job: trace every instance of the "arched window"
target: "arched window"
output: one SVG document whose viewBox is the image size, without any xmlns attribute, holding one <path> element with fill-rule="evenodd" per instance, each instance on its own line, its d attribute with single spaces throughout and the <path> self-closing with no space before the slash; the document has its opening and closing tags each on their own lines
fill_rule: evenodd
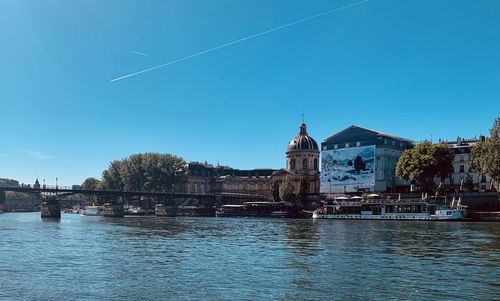
<svg viewBox="0 0 500 301">
<path fill-rule="evenodd" d="M 303 169 L 306 170 L 308 169 L 308 164 L 307 159 L 303 159 Z"/>
<path fill-rule="evenodd" d="M 296 163 L 295 159 L 291 159 L 290 162 L 290 169 L 293 170 L 294 170 L 296 166 L 295 167 Z"/>
<path fill-rule="evenodd" d="M 314 160 L 314 170 L 318 170 L 318 160 L 316 157 Z"/>
</svg>

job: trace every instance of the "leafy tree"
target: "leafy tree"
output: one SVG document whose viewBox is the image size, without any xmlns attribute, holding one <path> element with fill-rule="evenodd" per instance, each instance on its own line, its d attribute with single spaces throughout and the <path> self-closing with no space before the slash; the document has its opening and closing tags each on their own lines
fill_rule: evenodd
<svg viewBox="0 0 500 301">
<path fill-rule="evenodd" d="M 276 181 L 272 183 L 272 193 L 273 199 L 275 202 L 279 202 L 281 201 L 280 196 L 280 186 L 278 181 Z"/>
<path fill-rule="evenodd" d="M 116 190 L 134 191 L 155 192 L 171 192 L 172 188 L 182 182 L 187 173 L 187 167 L 185 162 L 182 158 L 168 154 L 148 153 L 136 154 L 122 160 L 113 161 L 108 168 L 102 175 L 102 186 L 107 189 Z"/>
<path fill-rule="evenodd" d="M 477 170 L 479 170 L 489 175 L 493 180 L 491 185 L 496 185 L 497 191 L 500 191 L 500 117 L 497 117 L 494 121 L 492 128 L 490 130 L 490 138 L 480 142 L 473 146 L 472 151 L 472 167 Z"/>
<path fill-rule="evenodd" d="M 361 156 L 358 155 L 355 159 L 354 162 L 354 167 L 358 174 L 361 170 L 365 170 L 366 166 L 366 164 L 363 160 Z"/>
<path fill-rule="evenodd" d="M 303 206 L 304 205 L 305 205 L 307 201 L 307 199 L 309 188 L 309 184 L 306 177 L 301 177 L 300 180 L 300 184 L 299 188 L 298 197 Z"/>
<path fill-rule="evenodd" d="M 438 144 L 434 145 L 427 141 L 415 145 L 416 148 L 405 150 L 402 154 L 398 161 L 396 168 L 396 175 L 405 180 L 409 181 L 413 184 L 420 184 L 426 192 L 430 190 L 435 177 L 440 177 L 441 183 L 453 172 L 452 157 L 445 144 Z"/>
<path fill-rule="evenodd" d="M 124 173 L 123 169 L 124 161 L 122 160 L 116 160 L 111 162 L 109 167 L 102 173 L 102 188 L 108 190 L 124 190 L 124 185 L 122 180 L 122 176 Z"/>
<path fill-rule="evenodd" d="M 291 176 L 290 175 L 286 175 L 283 180 L 282 184 L 280 185 L 279 192 L 279 196 L 282 201 L 289 202 L 293 202 L 295 198 L 295 196 L 293 192 L 294 189 Z"/>
<path fill-rule="evenodd" d="M 440 179 L 440 183 L 444 183 L 445 179 L 451 176 L 453 172 L 453 156 L 450 151 L 448 147 L 445 143 L 433 144 L 433 157 L 435 161 L 436 175 Z"/>
<path fill-rule="evenodd" d="M 6 199 L 6 196 L 5 191 L 0 191 L 0 204 L 4 204 Z"/>
<path fill-rule="evenodd" d="M 100 185 L 100 180 L 97 179 L 92 177 L 88 177 L 90 178 L 85 179 L 83 183 L 81 184 L 81 188 L 85 190 L 98 190 Z"/>
<path fill-rule="evenodd" d="M 472 176 L 469 174 L 467 174 L 465 178 L 463 183 L 463 187 L 467 189 L 470 192 L 472 192 L 474 188 L 474 185 Z"/>
</svg>

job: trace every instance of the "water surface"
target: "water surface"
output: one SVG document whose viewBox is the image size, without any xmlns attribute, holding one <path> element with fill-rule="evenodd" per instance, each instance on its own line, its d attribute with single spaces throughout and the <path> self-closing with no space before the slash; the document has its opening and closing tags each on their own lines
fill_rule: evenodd
<svg viewBox="0 0 500 301">
<path fill-rule="evenodd" d="M 39 213 L 0 213 L 0 300 L 9 300 L 272 300 L 492 300 L 500 298 L 500 223 L 456 223 L 377 221 L 291 220 L 281 219 L 197 218 L 166 218 L 144 217 L 113 219 L 64 214 L 60 221 L 42 220 Z"/>
</svg>

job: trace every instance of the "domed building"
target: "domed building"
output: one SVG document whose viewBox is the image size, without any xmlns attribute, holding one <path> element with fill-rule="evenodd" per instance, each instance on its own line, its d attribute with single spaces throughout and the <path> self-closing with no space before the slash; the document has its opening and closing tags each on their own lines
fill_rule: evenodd
<svg viewBox="0 0 500 301">
<path fill-rule="evenodd" d="M 303 174 L 313 174 L 319 172 L 319 156 L 320 152 L 316 141 L 308 135 L 306 124 L 302 123 L 300 127 L 300 132 L 294 139 L 289 142 L 286 153 L 286 169 L 291 172 Z"/>
<path fill-rule="evenodd" d="M 272 177 L 273 182 L 281 183 L 286 175 L 291 176 L 294 188 L 294 194 L 297 195 L 299 194 L 301 180 L 305 179 L 308 188 L 307 199 L 310 200 L 315 200 L 319 195 L 320 190 L 319 163 L 319 159 L 320 151 L 317 142 L 307 134 L 307 125 L 303 122 L 300 126 L 299 134 L 289 142 L 286 152 L 286 167 L 274 173 Z"/>
</svg>

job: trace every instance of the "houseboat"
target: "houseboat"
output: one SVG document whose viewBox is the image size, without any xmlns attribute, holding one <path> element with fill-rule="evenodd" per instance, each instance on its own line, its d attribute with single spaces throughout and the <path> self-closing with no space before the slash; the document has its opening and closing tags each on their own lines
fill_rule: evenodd
<svg viewBox="0 0 500 301">
<path fill-rule="evenodd" d="M 246 202 L 241 205 L 223 205 L 216 210 L 216 217 L 262 217 L 285 218 L 300 218 L 304 217 L 303 212 L 298 207 L 286 202 Z"/>
<path fill-rule="evenodd" d="M 343 203 L 335 202 L 323 206 L 314 211 L 313 218 L 320 219 L 352 219 L 375 220 L 411 220 L 434 221 L 447 221 L 460 220 L 464 218 L 464 210 L 456 209 L 451 209 L 443 205 L 429 202 L 424 200 L 409 200 L 407 201 L 396 201 L 392 202 L 388 201 L 356 202 L 347 202 Z"/>
<path fill-rule="evenodd" d="M 102 207 L 98 206 L 87 206 L 81 211 L 81 215 L 88 216 L 98 216 L 102 215 Z"/>
</svg>

